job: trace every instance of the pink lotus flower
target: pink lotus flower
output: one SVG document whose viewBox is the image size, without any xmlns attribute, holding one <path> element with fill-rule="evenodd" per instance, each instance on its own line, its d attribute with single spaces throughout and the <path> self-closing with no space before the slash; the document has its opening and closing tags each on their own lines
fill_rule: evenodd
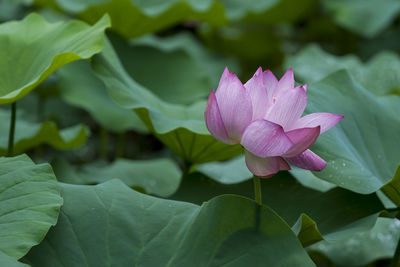
<svg viewBox="0 0 400 267">
<path fill-rule="evenodd" d="M 344 116 L 330 113 L 314 113 L 301 117 L 307 104 L 306 85 L 294 87 L 294 78 L 292 69 L 288 70 L 279 81 L 270 70 L 263 71 L 260 67 L 249 81 L 243 85 L 236 75 L 226 68 L 222 75 L 216 93 L 211 89 L 205 113 L 205 119 L 208 130 L 216 139 L 228 144 L 241 144 L 245 149 L 245 157 L 247 166 L 254 175 L 261 177 L 270 177 L 280 170 L 291 170 L 288 162 L 300 168 L 315 171 L 320 171 L 326 166 L 326 162 L 308 148 L 314 143 L 320 134 L 328 130 L 341 120 Z"/>
</svg>

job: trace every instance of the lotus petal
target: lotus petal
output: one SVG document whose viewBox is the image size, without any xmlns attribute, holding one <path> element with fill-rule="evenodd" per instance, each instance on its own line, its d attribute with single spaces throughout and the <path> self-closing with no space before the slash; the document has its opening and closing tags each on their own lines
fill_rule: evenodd
<svg viewBox="0 0 400 267">
<path fill-rule="evenodd" d="M 266 120 L 256 120 L 251 123 L 245 130 L 243 134 L 241 144 L 248 150 L 254 154 L 260 157 L 265 157 L 280 156 L 286 152 L 291 148 L 293 144 L 280 125 Z"/>
<path fill-rule="evenodd" d="M 275 174 L 280 170 L 290 170 L 290 167 L 286 161 L 281 157 L 268 157 L 264 158 L 258 157 L 247 150 L 245 153 L 245 158 L 246 164 L 248 168 L 254 175 L 265 178 L 269 178 Z"/>
<path fill-rule="evenodd" d="M 344 116 L 336 114 L 328 113 L 312 113 L 301 118 L 294 123 L 290 128 L 293 129 L 308 127 L 313 127 L 320 126 L 321 128 L 321 132 L 319 133 L 322 133 L 328 130 L 338 123 Z"/>
<path fill-rule="evenodd" d="M 290 158 L 286 157 L 286 160 L 290 162 L 292 164 L 300 168 L 309 170 L 314 171 L 320 171 L 325 168 L 325 167 L 327 163 L 321 158 L 310 150 L 309 149 L 294 157 L 290 157 Z"/>
<path fill-rule="evenodd" d="M 241 138 L 241 134 L 251 121 L 252 119 L 252 106 L 251 99 L 247 91 L 235 74 L 230 72 L 226 67 L 222 76 L 217 90 L 215 94 L 218 104 L 222 120 L 228 135 L 232 142 L 233 143 L 239 143 Z"/>
<path fill-rule="evenodd" d="M 207 105 L 205 112 L 205 119 L 206 125 L 211 134 L 218 140 L 225 143 L 230 144 L 231 144 L 231 141 L 230 141 L 226 130 L 223 122 L 221 116 L 216 97 L 213 90 L 211 90 L 208 100 Z"/>
<path fill-rule="evenodd" d="M 286 132 L 286 134 L 294 144 L 284 155 L 286 157 L 292 157 L 297 155 L 303 152 L 311 146 L 317 139 L 320 133 L 320 126 L 316 126 L 318 127 L 310 128 L 302 128 Z"/>
<path fill-rule="evenodd" d="M 253 115 L 252 120 L 262 119 L 265 115 L 266 114 L 268 105 L 267 104 L 268 97 L 267 95 L 267 91 L 264 85 L 263 77 L 263 73 L 261 67 L 256 71 L 256 72 L 252 78 L 244 85 L 247 90 L 247 91 L 251 98 L 252 103 Z"/>
<path fill-rule="evenodd" d="M 275 97 L 275 103 L 271 106 L 266 115 L 265 119 L 281 125 L 285 130 L 291 127 L 296 121 L 300 119 L 301 115 L 302 115 L 307 104 L 307 96 L 304 88 L 300 86 L 289 90 L 285 92 L 282 92 Z"/>
</svg>

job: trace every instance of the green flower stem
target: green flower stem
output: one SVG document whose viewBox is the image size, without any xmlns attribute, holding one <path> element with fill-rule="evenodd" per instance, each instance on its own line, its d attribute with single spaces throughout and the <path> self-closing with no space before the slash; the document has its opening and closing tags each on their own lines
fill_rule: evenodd
<svg viewBox="0 0 400 267">
<path fill-rule="evenodd" d="M 254 185 L 254 189 L 255 201 L 260 205 L 262 205 L 262 195 L 261 191 L 260 178 L 256 176 L 254 176 L 253 179 Z"/>
<path fill-rule="evenodd" d="M 191 163 L 187 161 L 183 161 L 181 166 L 182 174 L 181 179 L 182 181 L 187 178 L 187 177 L 189 174 L 190 170 L 192 167 L 192 163 Z"/>
<path fill-rule="evenodd" d="M 16 102 L 13 102 L 11 105 L 11 113 L 10 128 L 9 132 L 8 149 L 8 154 L 6 154 L 10 157 L 13 156 L 14 137 L 15 133 L 16 114 Z"/>
</svg>

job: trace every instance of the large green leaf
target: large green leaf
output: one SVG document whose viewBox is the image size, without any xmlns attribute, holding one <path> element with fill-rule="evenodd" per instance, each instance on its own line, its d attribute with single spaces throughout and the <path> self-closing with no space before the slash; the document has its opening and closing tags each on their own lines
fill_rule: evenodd
<svg viewBox="0 0 400 267">
<path fill-rule="evenodd" d="M 0 104 L 4 104 L 14 102 L 27 94 L 59 67 L 76 60 L 89 58 L 102 50 L 104 39 L 104 30 L 111 24 L 108 16 L 103 17 L 97 24 L 91 27 L 81 21 L 61 22 L 51 24 L 39 15 L 34 13 L 27 16 L 23 21 L 15 21 L 4 23 L 0 25 L 0 72 Z"/>
<path fill-rule="evenodd" d="M 378 0 L 323 0 L 322 2 L 323 6 L 328 13 L 330 13 L 333 18 L 338 24 L 366 37 L 372 37 L 374 36 L 390 24 L 398 14 L 400 10 L 400 1 L 396 0 L 388 0 L 384 1 Z"/>
<path fill-rule="evenodd" d="M 339 266 L 364 266 L 373 261 L 381 259 L 393 257 L 400 235 L 400 224 L 399 219 L 379 218 L 375 226 L 370 230 L 358 233 L 336 242 L 330 242 L 322 241 L 308 248 L 312 251 L 318 251 L 324 254 Z"/>
<path fill-rule="evenodd" d="M 0 224 L 2 225 L 0 229 L 0 251 L 12 258 L 18 259 L 25 255 L 33 246 L 39 244 L 44 237 L 51 226 L 56 224 L 60 207 L 63 201 L 60 195 L 60 190 L 53 172 L 49 164 L 45 164 L 35 165 L 26 155 L 22 155 L 12 158 L 0 158 Z M 6 258 L 0 255 L 2 262 Z"/>
<path fill-rule="evenodd" d="M 89 131 L 85 125 L 77 125 L 60 130 L 55 123 L 51 122 L 36 123 L 24 120 L 22 116 L 17 116 L 14 140 L 14 153 L 19 154 L 24 152 L 41 144 L 46 144 L 60 150 L 66 150 L 76 148 L 85 143 L 89 135 Z M 0 108 L 0 155 L 4 155 L 7 154 L 8 142 L 8 135 L 10 124 L 10 116 L 9 111 Z"/>
<path fill-rule="evenodd" d="M 288 224 L 292 226 L 303 244 L 306 246 L 323 239 L 330 240 L 337 240 L 357 232 L 364 231 L 373 227 L 379 214 L 385 209 L 375 194 L 365 195 L 358 194 L 338 187 L 325 192 L 318 191 L 304 187 L 286 172 L 282 172 L 271 178 L 261 180 L 263 203 L 276 210 L 279 215 L 283 217 Z M 238 194 L 250 197 L 254 196 L 253 181 L 247 181 L 237 184 L 220 184 L 205 178 L 198 174 L 194 173 L 182 181 L 179 191 L 170 198 L 181 201 L 188 201 L 199 204 L 221 194 Z"/>
<path fill-rule="evenodd" d="M 219 57 L 209 52 L 192 36 L 187 33 L 181 33 L 171 36 L 162 38 L 150 35 L 127 42 L 114 35 L 111 40 L 116 51 L 125 69 L 135 81 L 147 88 L 153 92 L 162 99 L 171 103 L 190 104 L 197 100 L 204 98 L 209 94 L 211 88 L 215 88 L 218 84 L 220 76 L 226 65 L 231 71 L 238 72 L 236 62 L 226 58 Z"/>
<path fill-rule="evenodd" d="M 308 113 L 317 112 L 330 112 L 344 115 L 344 119 L 332 129 L 319 137 L 312 150 L 327 161 L 327 166 L 323 171 L 313 173 L 318 177 L 344 188 L 357 192 L 365 194 L 377 191 L 393 177 L 400 162 L 400 141 L 397 137 L 400 133 L 400 118 L 393 113 L 390 107 L 355 81 L 344 71 L 339 71 L 318 82 L 311 85 L 308 91 L 309 96 L 307 109 Z M 390 185 L 399 186 L 395 183 Z"/>
<path fill-rule="evenodd" d="M 225 265 L 236 266 L 250 265 L 291 266 L 314 266 L 289 227 L 273 210 L 265 206 L 260 207 L 255 202 L 243 197 L 230 195 L 217 197 L 200 206 L 188 203 L 160 199 L 135 192 L 117 180 L 109 182 L 95 186 L 62 185 L 62 194 L 65 202 L 57 225 L 40 245 L 34 248 L 27 257 L 28 262 L 36 266 L 111 266 L 128 266 L 132 265 L 145 266 L 221 266 Z"/>
<path fill-rule="evenodd" d="M 173 194 L 178 189 L 181 179 L 182 173 L 176 163 L 170 159 L 166 158 L 146 160 L 138 160 L 118 159 L 109 165 L 104 162 L 96 162 L 78 167 L 73 166 L 61 159 L 57 159 L 51 162 L 58 180 L 66 183 L 81 184 L 98 184 L 113 179 L 119 179 L 129 186 L 142 189 L 147 193 L 163 197 L 167 197 Z"/>
<path fill-rule="evenodd" d="M 334 72 L 341 69 L 345 69 L 358 81 L 367 89 L 378 95 L 396 94 L 400 94 L 400 59 L 398 55 L 392 52 L 381 52 L 364 64 L 354 55 L 340 56 L 335 56 L 323 51 L 318 45 L 310 45 L 302 49 L 298 54 L 288 58 L 285 64 L 287 68 L 293 67 L 296 77 L 304 82 L 312 82 L 317 81 Z"/>
<path fill-rule="evenodd" d="M 96 121 L 105 128 L 115 132 L 122 132 L 133 129 L 143 133 L 147 131 L 146 127 L 137 115 L 129 109 L 125 109 L 119 106 L 111 100 L 104 85 L 93 73 L 88 62 L 84 61 L 79 61 L 65 66 L 58 71 L 59 85 L 61 93 L 61 96 L 67 103 L 87 110 Z"/>
<path fill-rule="evenodd" d="M 135 110 L 140 117 L 153 133 L 167 146 L 175 153 L 187 161 L 194 163 L 198 163 L 216 160 L 223 160 L 242 153 L 242 149 L 239 145 L 231 146 L 222 143 L 216 140 L 209 134 L 204 121 L 204 112 L 206 105 L 205 101 L 196 102 L 190 106 L 169 103 L 162 100 L 145 88 L 139 85 L 124 69 L 110 44 L 107 41 L 104 52 L 93 58 L 93 67 L 96 74 L 105 84 L 112 99 L 118 104 L 125 108 L 130 108 Z"/>
<path fill-rule="evenodd" d="M 341 57 L 332 55 L 325 52 L 316 45 L 310 45 L 296 55 L 289 58 L 286 63 L 286 67 L 293 67 L 297 78 L 305 82 L 313 82 L 318 80 L 341 69 L 347 70 L 351 75 L 367 89 L 373 93 L 380 96 L 379 98 L 368 96 L 369 101 L 381 103 L 376 106 L 377 110 L 385 109 L 383 114 L 377 114 L 381 121 L 388 121 L 391 116 L 387 117 L 384 115 L 390 112 L 397 118 L 400 110 L 400 98 L 394 94 L 398 94 L 400 87 L 400 76 L 396 70 L 400 70 L 400 60 L 397 54 L 389 52 L 382 52 L 373 57 L 368 63 L 364 64 L 356 57 L 351 55 Z M 353 98 L 354 102 L 359 102 L 356 106 L 351 104 L 355 110 L 348 110 L 349 115 L 353 117 L 353 113 L 356 113 L 357 118 L 364 117 L 363 119 L 357 119 L 359 128 L 364 129 L 363 121 L 369 120 L 370 115 L 362 114 L 365 107 L 357 108 L 361 101 L 365 101 L 364 97 L 360 97 L 358 92 L 354 92 L 359 98 Z M 365 141 L 368 141 L 362 146 L 369 146 L 370 153 L 378 148 L 374 143 L 377 139 L 371 140 L 372 136 L 368 130 L 360 130 L 360 134 L 366 133 Z M 349 85 L 342 81 L 340 85 L 330 85 L 336 87 L 341 86 L 343 90 L 355 91 L 351 88 L 346 90 L 347 87 L 353 87 L 357 85 Z M 314 174 L 303 171 L 298 171 L 293 174 L 301 180 L 301 176 L 309 176 Z M 392 175 L 382 176 L 380 184 L 383 185 L 394 174 L 392 166 Z M 332 112 L 340 113 L 340 110 L 334 110 L 335 102 L 341 102 L 336 99 L 329 105 Z M 380 163 L 383 156 L 377 150 L 375 156 Z M 400 161 L 396 162 L 396 158 L 391 158 L 393 167 L 398 165 Z M 394 138 L 389 139 L 382 139 L 390 148 L 390 143 Z M 384 189 L 395 198 L 394 191 L 388 192 L 389 186 Z M 334 176 L 332 169 L 329 174 L 319 177 Z M 352 175 L 348 172 L 342 175 L 349 175 L 348 180 L 352 180 Z M 319 82 L 312 88 L 320 89 Z M 332 94 L 327 89 L 325 95 Z M 351 141 L 359 137 L 349 140 L 350 143 L 359 143 Z M 381 128 L 384 132 L 390 128 Z M 343 97 L 350 94 L 343 92 Z M 348 136 L 350 137 L 354 136 L 354 132 Z M 367 156 L 361 152 L 363 158 Z M 376 168 L 370 165 L 371 170 Z M 386 127 L 392 127 L 388 123 Z M 341 144 L 343 141 L 337 139 Z M 393 131 L 396 132 L 396 125 Z M 382 164 L 377 165 L 383 168 Z M 314 175 L 320 176 L 316 172 Z M 330 150 L 333 150 L 333 144 Z M 319 102 L 318 98 L 315 102 Z M 325 106 L 323 110 L 327 110 Z M 362 148 L 357 149 L 361 151 Z M 346 123 L 347 119 L 343 122 Z M 353 158 L 351 161 L 358 157 Z"/>
</svg>

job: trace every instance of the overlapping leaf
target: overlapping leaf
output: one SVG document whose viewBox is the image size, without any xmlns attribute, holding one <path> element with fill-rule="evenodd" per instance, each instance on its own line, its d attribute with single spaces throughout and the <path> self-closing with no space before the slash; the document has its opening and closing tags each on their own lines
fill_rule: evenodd
<svg viewBox="0 0 400 267">
<path fill-rule="evenodd" d="M 167 146 L 174 152 L 186 160 L 193 163 L 198 163 L 229 158 L 242 152 L 241 146 L 230 146 L 222 143 L 216 140 L 209 134 L 204 121 L 204 113 L 206 102 L 200 101 L 188 106 L 168 103 L 162 100 L 145 88 L 139 85 L 124 69 L 110 44 L 106 43 L 104 51 L 93 59 L 93 67 L 96 74 L 105 84 L 112 99 L 118 104 L 125 108 L 130 108 L 135 110 L 140 117 L 153 133 Z"/>
<path fill-rule="evenodd" d="M 336 71 L 342 69 L 346 70 L 367 89 L 377 95 L 400 94 L 400 59 L 398 55 L 392 52 L 382 52 L 376 55 L 364 65 L 355 55 L 339 56 L 335 56 L 323 51 L 318 45 L 309 45 L 303 49 L 297 54 L 288 58 L 286 64 L 287 68 L 293 67 L 296 77 L 304 82 L 315 82 Z"/>
<path fill-rule="evenodd" d="M 357 90 L 353 93 L 343 92 L 342 97 L 350 98 L 350 94 L 356 94 L 359 98 L 352 98 L 355 104 L 348 104 L 354 108 L 346 112 L 357 120 L 358 134 L 352 133 L 346 134 L 350 137 L 347 143 L 353 146 L 359 146 L 358 150 L 366 149 L 372 151 L 368 153 L 361 152 L 361 158 L 370 158 L 369 161 L 373 160 L 378 162 L 377 167 L 369 165 L 373 174 L 375 168 L 382 169 L 386 168 L 387 173 L 386 176 L 381 176 L 381 182 L 374 187 L 377 188 L 387 182 L 390 178 L 394 177 L 394 171 L 400 162 L 396 162 L 396 158 L 389 157 L 392 174 L 388 174 L 389 169 L 382 163 L 387 164 L 386 160 L 381 158 L 386 156 L 380 151 L 372 152 L 377 149 L 380 149 L 380 145 L 377 146 L 374 142 L 379 141 L 383 143 L 382 149 L 386 151 L 395 149 L 389 149 L 390 145 L 395 143 L 395 138 L 384 139 L 383 134 L 389 134 L 388 131 L 393 131 L 394 136 L 397 128 L 395 122 L 394 129 L 389 122 L 390 118 L 397 119 L 400 108 L 400 100 L 397 95 L 400 87 L 400 77 L 397 70 L 400 70 L 400 59 L 396 54 L 389 52 L 382 52 L 371 59 L 368 63 L 364 64 L 356 57 L 351 55 L 340 57 L 328 54 L 314 44 L 305 48 L 298 54 L 289 58 L 286 63 L 287 67 L 291 66 L 295 69 L 296 76 L 304 82 L 312 82 L 320 80 L 327 75 L 331 74 L 340 69 L 344 69 L 350 73 L 354 79 L 361 83 L 367 90 L 381 97 L 378 98 L 368 94 L 368 101 L 379 103 L 374 107 L 379 110 L 383 109 L 382 114 L 376 113 L 372 116 L 367 115 L 367 113 L 362 114 L 364 109 L 360 103 L 365 103 L 365 98 L 360 96 Z M 373 134 L 368 130 L 366 124 L 374 123 L 375 117 L 378 117 L 378 121 L 387 122 L 385 126 L 368 126 L 374 128 L 377 133 Z M 354 87 L 359 87 L 356 83 L 351 81 L 353 85 L 344 83 L 335 85 L 331 82 L 331 86 L 339 87 L 352 92 Z M 342 177 L 335 184 L 346 183 L 343 176 L 347 174 L 347 180 L 355 182 L 350 172 L 338 175 Z M 356 160 L 349 153 L 344 162 L 340 163 L 346 165 L 335 168 L 345 169 L 347 162 Z M 360 141 L 355 142 L 356 138 L 351 138 L 353 136 L 358 136 L 361 134 L 366 136 L 363 139 L 364 144 L 360 147 L 359 145 Z M 332 169 L 328 174 L 319 177 L 331 178 L 336 175 Z M 330 104 L 332 107 L 341 101 L 335 97 Z M 302 175 L 312 175 L 304 173 L 307 171 L 299 171 L 293 175 L 299 176 Z M 316 91 L 320 89 L 319 82 L 313 87 Z M 323 95 L 327 96 L 332 93 L 327 90 Z M 333 112 L 340 113 L 340 107 L 337 107 L 337 111 L 330 110 Z M 392 197 L 396 198 L 397 193 L 391 192 Z M 375 153 L 372 157 L 365 154 Z M 343 140 L 336 139 L 338 142 L 343 143 Z M 385 188 L 390 190 L 391 184 Z M 332 144 L 330 151 L 334 149 Z M 318 97 L 322 99 L 322 94 Z M 325 105 L 323 110 L 327 110 Z M 379 173 L 374 175 L 379 177 Z M 316 105 L 322 108 L 322 105 Z M 333 133 L 331 134 L 337 136 L 337 134 Z M 382 137 L 376 138 L 377 135 Z M 358 163 L 361 168 L 362 164 Z M 319 176 L 316 172 L 314 175 Z M 392 112 L 392 116 L 388 114 Z M 346 125 L 346 118 L 344 122 Z M 348 148 L 345 149 L 350 152 Z"/>
<path fill-rule="evenodd" d="M 307 110 L 309 113 L 318 112 L 330 112 L 344 115 L 344 119 L 334 128 L 320 136 L 312 150 L 328 162 L 327 167 L 321 172 L 313 173 L 318 177 L 342 187 L 364 194 L 374 192 L 378 190 L 393 178 L 400 161 L 400 141 L 397 137 L 400 132 L 400 120 L 385 103 L 365 89 L 344 71 L 339 71 L 310 86 Z M 396 183 L 391 183 L 396 189 Z M 391 195 L 392 200 L 397 197 Z"/>
<path fill-rule="evenodd" d="M 63 65 L 79 59 L 88 58 L 102 50 L 104 38 L 104 31 L 110 24 L 109 18 L 105 16 L 95 25 L 91 27 L 81 21 L 61 22 L 51 24 L 39 15 L 33 13 L 28 16 L 22 21 L 14 21 L 5 23 L 0 25 L 0 71 L 2 74 L 0 77 L 0 104 L 12 103 L 26 95 L 54 71 Z"/>
<path fill-rule="evenodd" d="M 87 110 L 96 121 L 105 128 L 115 132 L 121 132 L 133 129 L 143 133 L 147 132 L 147 128 L 136 114 L 129 109 L 124 109 L 113 102 L 109 97 L 106 89 L 104 85 L 93 73 L 88 62 L 80 61 L 65 66 L 59 70 L 58 74 L 61 97 L 70 104 Z"/>
<path fill-rule="evenodd" d="M 371 197 L 372 201 L 367 205 L 375 205 L 376 209 L 368 211 L 369 207 L 360 205 L 365 214 L 359 213 L 347 222 L 342 221 L 345 227 L 332 227 L 328 232 L 324 227 L 320 233 L 319 227 L 320 223 L 324 226 L 329 219 L 322 214 L 320 209 L 315 210 L 311 200 L 305 204 L 300 204 L 304 199 L 303 195 L 311 195 L 318 199 L 317 203 L 324 203 L 331 208 L 332 214 L 336 213 L 339 221 L 341 221 L 340 216 L 347 216 L 342 213 L 344 209 L 343 206 L 349 207 L 352 201 L 359 203 L 364 200 L 357 200 L 357 194 L 350 194 L 346 195 L 344 191 L 336 190 L 327 192 L 336 186 L 336 185 L 315 177 L 312 172 L 307 171 L 293 167 L 290 173 L 293 174 L 299 183 L 304 186 L 315 190 L 328 193 L 323 194 L 310 190 L 306 190 L 294 181 L 287 183 L 283 182 L 279 183 L 275 181 L 267 183 L 268 188 L 266 197 L 269 205 L 271 200 L 275 209 L 287 219 L 287 214 L 292 213 L 297 214 L 299 217 L 295 225 L 293 216 L 288 222 L 293 223 L 293 228 L 304 245 L 309 245 L 314 243 L 323 239 L 332 240 L 337 240 L 372 227 L 377 217 L 377 212 L 383 209 L 376 197 Z M 238 183 L 248 180 L 252 177 L 245 164 L 243 155 L 238 157 L 224 162 L 216 162 L 201 164 L 196 166 L 196 170 L 206 175 L 216 181 L 226 185 Z M 249 182 L 246 190 L 234 185 L 232 188 L 225 186 L 209 184 L 209 186 L 213 187 L 210 194 L 215 195 L 225 193 L 243 193 L 242 189 L 245 195 L 251 196 L 251 182 Z M 285 207 L 281 207 L 275 200 L 276 198 L 280 201 L 285 198 L 293 203 L 289 204 L 298 207 L 289 210 Z M 346 198 L 345 203 L 339 202 L 335 208 L 335 197 L 340 198 Z M 202 200 L 201 193 L 197 201 L 204 201 L 211 196 L 205 193 Z M 203 191 L 200 186 L 196 186 L 199 193 Z M 380 195 L 378 199 L 382 200 L 385 196 Z M 290 193 L 294 191 L 298 192 L 294 195 Z M 361 208 L 353 206 L 356 210 Z M 350 230 L 344 230 L 347 226 Z M 310 205 L 310 208 L 303 208 Z M 282 193 L 278 194 L 273 191 Z M 308 214 L 312 215 L 312 219 Z"/>
<path fill-rule="evenodd" d="M 0 252 L 14 259 L 18 259 L 25 255 L 33 246 L 39 244 L 51 226 L 56 224 L 57 219 L 62 200 L 57 182 L 51 167 L 47 164 L 36 165 L 25 155 L 12 158 L 0 158 L 0 223 L 2 226 L 0 229 Z M 7 258 L 3 255 L 0 255 L 0 262 L 6 262 Z M 19 266 L 17 262 L 14 266 Z"/>
<path fill-rule="evenodd" d="M 129 186 L 143 190 L 147 193 L 163 197 L 167 197 L 173 194 L 178 189 L 181 179 L 182 174 L 180 168 L 170 159 L 164 157 L 159 159 L 145 160 L 138 160 L 118 159 L 109 165 L 104 162 L 97 162 L 78 167 L 73 166 L 60 158 L 52 162 L 52 165 L 59 181 L 75 184 L 95 184 L 104 182 L 113 179 L 119 179 Z"/>
<path fill-rule="evenodd" d="M 60 130 L 55 123 L 52 122 L 36 123 L 24 120 L 22 116 L 18 116 L 16 124 L 14 140 L 14 154 L 19 154 L 37 146 L 42 144 L 46 144 L 60 150 L 72 149 L 80 146 L 85 143 L 89 135 L 89 131 L 85 125 L 77 125 Z M 10 124 L 10 115 L 8 111 L 0 109 L 0 155 L 3 155 L 7 154 L 8 140 L 8 135 Z"/>
<path fill-rule="evenodd" d="M 102 267 L 111 265 L 124 266 L 134 265 L 157 266 L 189 266 L 195 264 L 201 266 L 241 265 L 306 266 L 314 265 L 289 227 L 273 210 L 265 206 L 260 207 L 255 202 L 243 197 L 228 195 L 215 198 L 201 206 L 188 203 L 159 199 L 135 192 L 117 180 L 94 186 L 62 185 L 62 194 L 65 202 L 57 225 L 40 245 L 34 248 L 26 258 L 34 266 L 73 266 L 82 265 Z"/>
<path fill-rule="evenodd" d="M 370 230 L 352 235 L 342 240 L 335 242 L 330 242 L 322 241 L 310 247 L 309 250 L 314 251 L 318 251 L 324 254 L 339 266 L 363 266 L 377 260 L 393 257 L 400 235 L 400 223 L 397 219 L 379 218 L 375 226 Z"/>
<path fill-rule="evenodd" d="M 318 191 L 304 187 L 286 172 L 282 172 L 277 175 L 268 179 L 262 179 L 261 183 L 263 198 L 263 203 L 274 209 L 293 229 L 297 234 L 302 243 L 306 246 L 323 239 L 330 240 L 339 240 L 349 235 L 372 228 L 384 208 L 380 201 L 375 194 L 365 195 L 358 194 L 338 187 L 325 192 Z M 171 197 L 172 199 L 200 204 L 216 196 L 223 194 L 238 194 L 250 197 L 253 197 L 253 184 L 252 180 L 236 184 L 220 184 L 206 179 L 198 174 L 192 174 L 188 178 L 183 180 L 181 186 L 176 194 Z"/>
<path fill-rule="evenodd" d="M 189 104 L 207 96 L 212 88 L 216 88 L 223 69 L 227 66 L 233 71 L 238 72 L 238 68 L 236 62 L 228 58 L 221 57 L 211 53 L 204 48 L 195 38 L 187 33 L 182 33 L 162 38 L 152 35 L 132 40 L 128 43 L 113 35 L 111 41 L 125 69 L 135 80 L 135 81 L 149 89 L 162 99 L 170 103 Z"/>
</svg>

